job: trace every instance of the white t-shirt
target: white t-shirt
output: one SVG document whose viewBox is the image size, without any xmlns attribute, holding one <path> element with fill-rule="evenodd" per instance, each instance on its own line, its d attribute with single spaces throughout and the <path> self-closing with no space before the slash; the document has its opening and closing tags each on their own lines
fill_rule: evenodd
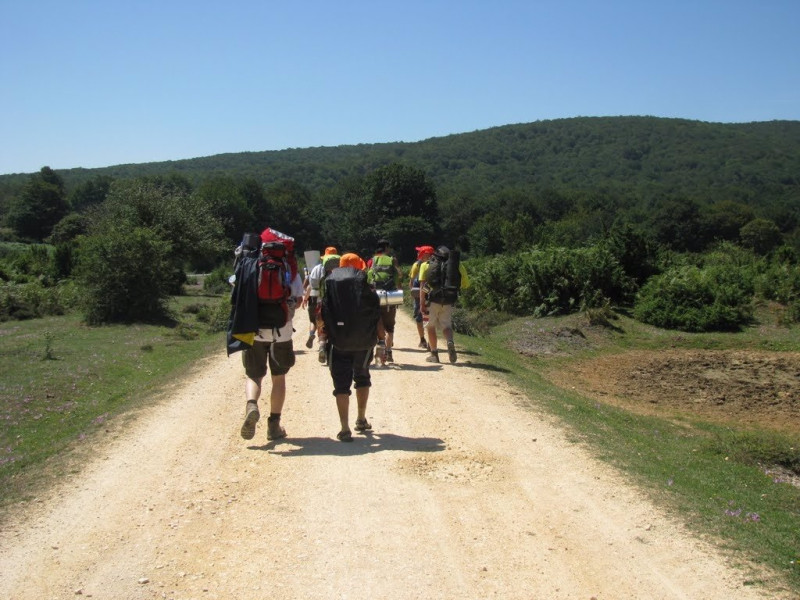
<svg viewBox="0 0 800 600">
<path fill-rule="evenodd" d="M 310 289 L 309 296 L 318 297 L 320 292 L 320 285 L 325 273 L 323 264 L 319 263 L 313 267 L 308 277 Z"/>
<path fill-rule="evenodd" d="M 295 312 L 295 306 L 299 303 L 302 298 L 304 293 L 302 281 L 298 272 L 291 284 L 291 296 L 288 302 L 289 306 L 289 317 L 285 325 L 277 330 L 277 337 L 275 337 L 273 329 L 259 329 L 257 334 L 254 340 L 265 342 L 281 342 L 290 341 L 294 332 L 292 320 Z"/>
</svg>

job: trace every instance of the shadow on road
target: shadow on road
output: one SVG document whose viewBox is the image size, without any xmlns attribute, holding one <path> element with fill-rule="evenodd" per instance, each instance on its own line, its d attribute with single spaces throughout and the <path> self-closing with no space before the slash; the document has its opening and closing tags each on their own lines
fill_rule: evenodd
<svg viewBox="0 0 800 600">
<path fill-rule="evenodd" d="M 444 441 L 438 438 L 423 437 L 419 438 L 406 437 L 388 433 L 376 433 L 368 432 L 361 434 L 354 432 L 353 443 L 340 442 L 333 437 L 329 438 L 324 437 L 288 438 L 268 443 L 262 446 L 249 446 L 251 450 L 267 451 L 274 455 L 287 457 L 298 456 L 313 456 L 324 455 L 343 456 L 360 455 L 390 450 L 416 452 L 439 452 L 445 449 Z"/>
</svg>

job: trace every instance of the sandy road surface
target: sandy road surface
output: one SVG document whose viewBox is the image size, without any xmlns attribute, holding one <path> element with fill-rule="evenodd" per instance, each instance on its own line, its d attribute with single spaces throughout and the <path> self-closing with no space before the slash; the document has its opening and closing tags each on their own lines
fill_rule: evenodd
<svg viewBox="0 0 800 600">
<path fill-rule="evenodd" d="M 399 314 L 394 368 L 375 369 L 368 415 L 375 431 L 346 445 L 335 440 L 338 424 L 328 371 L 304 347 L 305 320 L 297 318 L 297 365 L 290 374 L 283 422 L 290 437 L 267 443 L 264 420 L 250 443 L 238 436 L 244 406 L 243 372 L 238 355 L 227 359 L 223 352 L 204 363 L 197 373 L 98 452 L 84 469 L 0 532 L 0 598 L 14 600 L 87 597 L 113 600 L 161 598 L 188 599 L 491 598 L 514 599 L 743 599 L 764 597 L 720 556 L 667 519 L 609 469 L 595 461 L 542 416 L 518 405 L 514 391 L 496 384 L 477 356 L 462 355 L 458 365 L 425 363 L 410 319 Z"/>
</svg>

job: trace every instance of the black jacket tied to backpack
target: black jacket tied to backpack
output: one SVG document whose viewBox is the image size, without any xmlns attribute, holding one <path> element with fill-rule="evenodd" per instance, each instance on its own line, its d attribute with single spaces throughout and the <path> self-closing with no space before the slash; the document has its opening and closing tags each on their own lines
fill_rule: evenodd
<svg viewBox="0 0 800 600">
<path fill-rule="evenodd" d="M 325 281 L 325 293 L 322 303 L 322 315 L 329 339 L 335 348 L 345 351 L 366 350 L 372 348 L 377 340 L 377 324 L 380 317 L 380 306 L 378 296 L 370 287 L 365 273 L 352 267 L 340 267 L 333 270 Z"/>
<path fill-rule="evenodd" d="M 258 274 L 259 269 L 257 255 L 247 255 L 239 258 L 235 271 L 235 284 L 231 294 L 231 311 L 227 339 L 227 355 L 253 346 L 245 340 L 253 339 L 257 334 L 259 327 Z"/>
</svg>

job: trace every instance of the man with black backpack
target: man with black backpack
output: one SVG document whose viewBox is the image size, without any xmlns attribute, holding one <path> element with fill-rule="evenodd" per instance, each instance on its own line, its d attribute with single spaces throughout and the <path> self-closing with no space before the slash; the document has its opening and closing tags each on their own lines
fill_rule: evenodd
<svg viewBox="0 0 800 600">
<path fill-rule="evenodd" d="M 376 341 L 380 308 L 378 296 L 367 282 L 363 267 L 363 259 L 349 252 L 340 258 L 340 267 L 336 268 L 326 277 L 322 305 L 322 315 L 329 341 L 328 360 L 341 427 L 337 437 L 340 441 L 349 442 L 353 440 L 349 424 L 349 400 L 351 393 L 351 385 L 355 387 L 357 403 L 356 431 L 363 432 L 373 429 L 365 416 L 371 381 L 369 370 Z"/>
<path fill-rule="evenodd" d="M 452 311 L 461 289 L 469 287 L 470 283 L 466 270 L 460 262 L 460 253 L 455 250 L 451 251 L 445 246 L 439 246 L 426 263 L 420 266 L 420 304 L 422 313 L 429 315 L 427 330 L 430 355 L 426 358 L 426 362 L 439 363 L 438 350 L 437 327 L 441 329 L 447 341 L 448 356 L 450 363 L 455 363 L 457 359 L 452 328 Z"/>
<path fill-rule="evenodd" d="M 247 233 L 244 242 L 238 250 L 232 297 L 231 324 L 228 333 L 228 354 L 242 350 L 242 360 L 246 375 L 245 390 L 246 401 L 245 418 L 240 431 L 241 437 L 247 440 L 253 439 L 260 414 L 258 403 L 262 389 L 262 381 L 267 372 L 271 373 L 270 414 L 268 419 L 267 440 L 276 440 L 287 436 L 280 422 L 286 392 L 285 376 L 295 363 L 292 341 L 293 327 L 292 323 L 295 307 L 302 299 L 303 289 L 294 252 L 294 239 L 268 227 L 259 237 Z"/>
</svg>

